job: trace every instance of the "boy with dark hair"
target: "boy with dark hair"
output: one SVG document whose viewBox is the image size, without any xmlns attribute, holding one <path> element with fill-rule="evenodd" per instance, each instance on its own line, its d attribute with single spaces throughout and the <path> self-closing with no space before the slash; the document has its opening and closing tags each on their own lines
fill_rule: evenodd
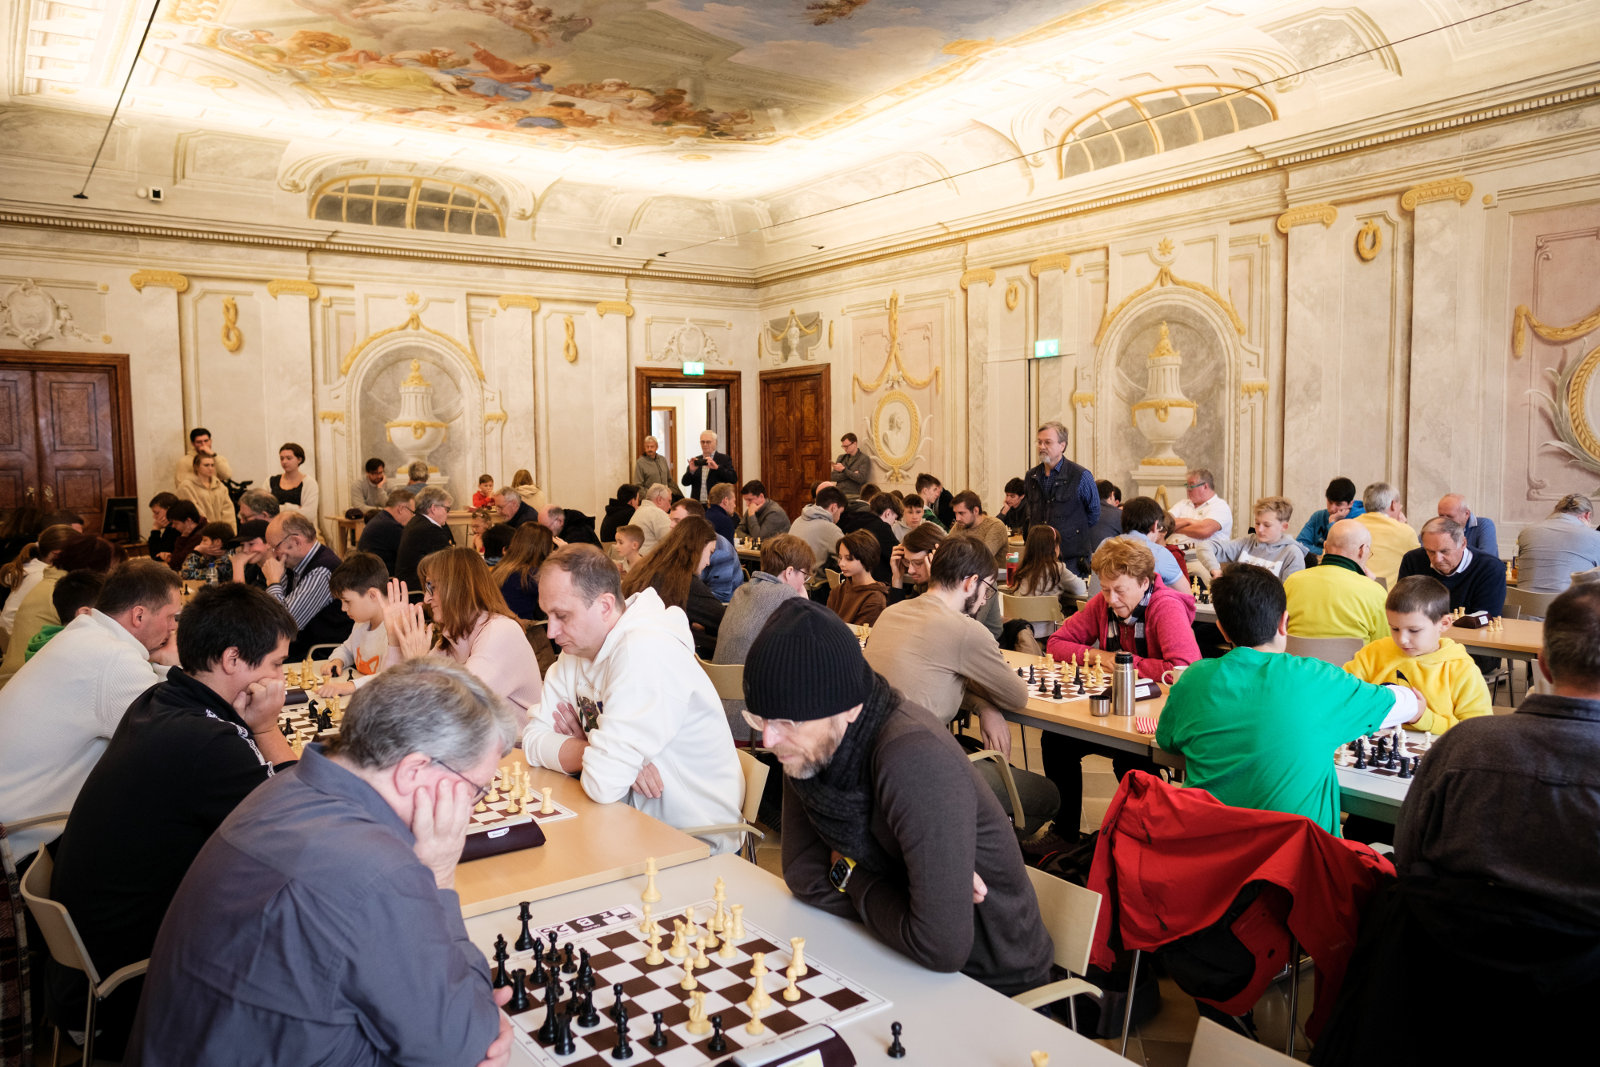
<svg viewBox="0 0 1600 1067">
<path fill-rule="evenodd" d="M 329 575 L 329 591 L 337 598 L 343 611 L 354 623 L 350 636 L 329 654 L 330 677 L 318 691 L 321 697 L 350 695 L 377 674 L 388 642 L 384 621 L 389 574 L 382 560 L 370 553 L 355 552 L 343 560 Z"/>
<path fill-rule="evenodd" d="M 1148 496 L 1137 496 L 1127 500 L 1120 510 L 1122 537 L 1142 543 L 1150 549 L 1155 560 L 1156 570 L 1163 584 L 1170 588 L 1185 592 L 1190 588 L 1188 576 L 1177 556 L 1159 539 L 1165 536 L 1163 532 L 1166 514 L 1160 503 Z"/>
<path fill-rule="evenodd" d="M 1321 555 L 1325 541 L 1332 524 L 1346 518 L 1353 518 L 1364 513 L 1364 506 L 1351 479 L 1340 476 L 1331 480 L 1325 491 L 1326 508 L 1314 512 L 1308 519 L 1296 539 L 1306 550 L 1309 557 L 1308 563 L 1314 563 Z"/>
<path fill-rule="evenodd" d="M 933 519 L 940 528 L 948 532 L 955 522 L 952 494 L 942 486 L 942 482 L 934 474 L 922 473 L 917 476 L 915 487 L 917 493 L 925 503 L 925 518 Z"/>
<path fill-rule="evenodd" d="M 619 527 L 615 532 L 614 541 L 618 555 L 619 571 L 624 574 L 633 566 L 639 562 L 645 533 L 640 527 L 630 524 Z"/>
<path fill-rule="evenodd" d="M 1022 478 L 1014 477 L 1007 481 L 1003 489 L 1005 504 L 996 514 L 996 518 L 1005 523 L 1009 530 L 1015 533 L 1024 533 L 1028 526 L 1025 498 L 1026 484 Z"/>
<path fill-rule="evenodd" d="M 1224 656 L 1192 663 L 1171 687 L 1155 735 L 1161 749 L 1186 757 L 1185 785 L 1205 789 L 1227 805 L 1304 815 L 1334 835 L 1340 834 L 1338 785 L 1332 753 L 1340 746 L 1364 734 L 1425 718 L 1430 711 L 1422 694 L 1406 685 L 1373 686 L 1323 661 L 1285 654 L 1287 614 L 1283 584 L 1267 570 L 1244 564 L 1230 564 L 1210 587 L 1220 629 L 1235 647 Z M 1290 702 L 1308 711 L 1288 718 L 1281 710 Z"/>
<path fill-rule="evenodd" d="M 213 585 L 220 580 L 218 569 L 225 564 L 228 554 L 225 543 L 234 537 L 234 528 L 226 522 L 209 522 L 199 529 L 200 537 L 194 550 L 187 556 L 180 570 L 180 578 L 184 580 L 200 580 Z"/>
<path fill-rule="evenodd" d="M 1385 608 L 1391 635 L 1364 646 L 1344 668 L 1358 678 L 1375 683 L 1399 682 L 1418 689 L 1427 700 L 1428 710 L 1412 727 L 1440 735 L 1461 720 L 1491 713 L 1491 700 L 1483 675 L 1463 646 L 1442 635 L 1452 624 L 1449 590 L 1433 577 L 1414 575 L 1400 579 L 1386 597 Z"/>
<path fill-rule="evenodd" d="M 52 604 L 61 623 L 44 625 L 26 647 L 24 659 L 29 660 L 49 641 L 77 616 L 90 613 L 105 581 L 105 574 L 89 570 L 78 570 L 64 575 L 56 584 L 51 594 Z"/>
</svg>

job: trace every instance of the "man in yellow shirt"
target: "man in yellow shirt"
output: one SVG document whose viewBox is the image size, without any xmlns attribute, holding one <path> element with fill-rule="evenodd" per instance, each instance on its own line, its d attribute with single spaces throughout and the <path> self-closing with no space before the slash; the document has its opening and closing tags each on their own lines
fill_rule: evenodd
<svg viewBox="0 0 1600 1067">
<path fill-rule="evenodd" d="M 1383 639 L 1389 632 L 1385 611 L 1385 592 L 1365 568 L 1372 551 L 1370 533 L 1357 520 L 1345 519 L 1332 524 L 1325 540 L 1322 564 L 1295 572 L 1284 581 L 1289 615 L 1288 632 L 1291 636 L 1311 638 L 1353 637 L 1367 643 Z"/>
<path fill-rule="evenodd" d="M 1383 580 L 1391 588 L 1397 580 L 1401 559 L 1407 552 L 1420 546 L 1417 534 L 1408 524 L 1396 489 L 1387 483 L 1379 482 L 1368 485 L 1363 491 L 1364 513 L 1352 520 L 1365 526 L 1371 537 L 1372 552 L 1368 567 L 1373 575 Z"/>
<path fill-rule="evenodd" d="M 1414 575 L 1400 580 L 1386 597 L 1386 610 L 1391 636 L 1367 645 L 1344 667 L 1349 673 L 1374 684 L 1399 683 L 1419 690 L 1427 701 L 1427 710 L 1409 728 L 1440 735 L 1461 720 L 1491 713 L 1490 697 L 1483 676 L 1463 646 L 1442 635 L 1452 622 L 1449 591 L 1433 577 Z"/>
</svg>

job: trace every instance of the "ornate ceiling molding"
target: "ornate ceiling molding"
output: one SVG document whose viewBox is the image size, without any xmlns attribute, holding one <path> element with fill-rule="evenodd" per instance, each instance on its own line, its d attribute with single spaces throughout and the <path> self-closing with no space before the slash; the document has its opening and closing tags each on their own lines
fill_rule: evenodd
<svg viewBox="0 0 1600 1067">
<path fill-rule="evenodd" d="M 1470 197 L 1473 190 L 1471 183 L 1463 178 L 1452 178 L 1428 182 L 1410 188 L 1401 196 L 1401 207 L 1407 211 L 1414 211 L 1419 204 L 1442 200 L 1455 199 L 1463 205 Z"/>
</svg>

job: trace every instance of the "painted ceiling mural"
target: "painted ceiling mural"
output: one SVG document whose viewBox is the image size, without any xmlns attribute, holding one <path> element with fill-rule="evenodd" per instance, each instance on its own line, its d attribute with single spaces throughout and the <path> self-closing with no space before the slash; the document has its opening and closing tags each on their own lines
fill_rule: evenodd
<svg viewBox="0 0 1600 1067">
<path fill-rule="evenodd" d="M 1055 33 L 1148 6 L 1147 0 L 1014 0 L 990 5 L 966 0 L 623 0 L 259 0 L 166 0 L 163 15 L 183 25 L 168 46 L 211 61 L 217 70 L 263 82 L 287 106 L 329 109 L 363 121 L 549 147 L 702 146 L 717 143 L 769 143 L 793 136 L 818 137 L 901 100 L 958 83 L 964 69 L 997 43 Z"/>
</svg>

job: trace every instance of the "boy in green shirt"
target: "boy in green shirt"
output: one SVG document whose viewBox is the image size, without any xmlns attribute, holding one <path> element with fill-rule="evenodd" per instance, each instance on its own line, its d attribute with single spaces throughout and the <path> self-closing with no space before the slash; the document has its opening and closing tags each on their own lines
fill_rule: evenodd
<svg viewBox="0 0 1600 1067">
<path fill-rule="evenodd" d="M 1205 789 L 1226 805 L 1304 815 L 1335 835 L 1339 834 L 1339 792 L 1333 756 L 1337 747 L 1367 733 L 1417 720 L 1428 711 L 1422 693 L 1398 685 L 1378 686 L 1364 682 L 1325 662 L 1286 654 L 1287 614 L 1283 584 L 1264 568 L 1232 563 L 1210 587 L 1220 630 L 1235 647 L 1221 658 L 1202 660 L 1190 666 L 1170 689 L 1155 737 L 1160 748 L 1186 757 L 1185 785 Z"/>
<path fill-rule="evenodd" d="M 28 644 L 25 650 L 25 661 L 30 659 L 50 640 L 77 616 L 91 611 L 105 580 L 104 574 L 88 570 L 76 570 L 64 575 L 57 583 L 52 592 L 52 604 L 61 623 L 44 625 L 38 633 Z"/>
</svg>

